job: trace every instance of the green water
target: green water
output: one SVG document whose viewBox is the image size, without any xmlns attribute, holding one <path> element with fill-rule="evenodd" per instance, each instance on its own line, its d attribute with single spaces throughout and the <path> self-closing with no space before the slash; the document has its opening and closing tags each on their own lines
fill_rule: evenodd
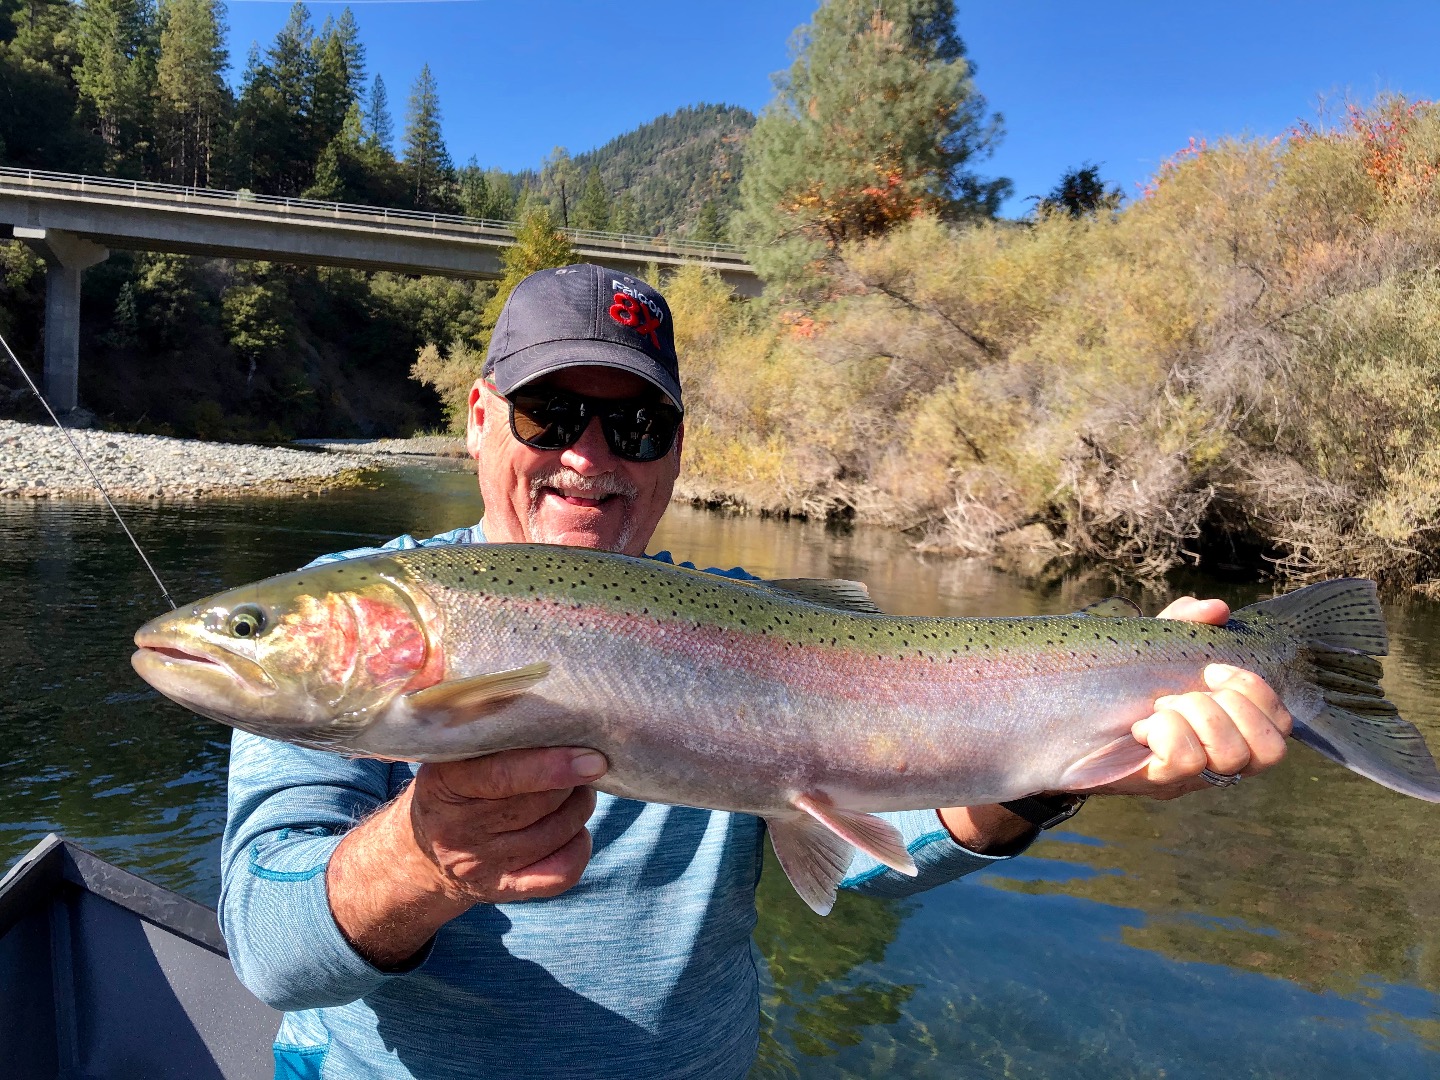
<svg viewBox="0 0 1440 1080">
<path fill-rule="evenodd" d="M 1432 836 L 1440 808 L 1395 795 L 1297 748 L 1266 777 L 1167 804 L 1101 799 L 1022 858 L 907 902 L 883 902 L 845 894 L 828 920 L 813 916 L 774 869 L 763 877 L 757 944 L 768 961 L 760 1077 L 1440 1077 L 1440 846 Z M 162 608 L 155 586 L 99 505 L 0 501 L 0 860 L 6 866 L 50 830 L 205 903 L 215 902 L 228 732 L 160 699 L 131 673 L 129 635 Z M 407 531 L 423 536 L 473 522 L 480 510 L 471 474 L 409 467 L 385 473 L 383 487 L 335 492 L 323 498 L 129 507 L 128 519 L 178 600 L 299 566 L 318 553 L 376 542 Z M 1115 590 L 1097 574 L 1041 591 L 983 567 L 914 555 L 892 534 L 720 516 L 674 507 L 654 544 L 703 565 L 742 565 L 759 575 L 858 577 L 889 612 L 923 614 L 1036 614 L 1067 611 Z M 1390 608 L 1394 648 L 1385 680 L 1392 697 L 1440 749 L 1440 605 L 1413 603 Z M 1182 587 L 1243 604 L 1267 590 L 1194 578 Z M 1165 598 L 1131 593 L 1153 611 Z"/>
</svg>

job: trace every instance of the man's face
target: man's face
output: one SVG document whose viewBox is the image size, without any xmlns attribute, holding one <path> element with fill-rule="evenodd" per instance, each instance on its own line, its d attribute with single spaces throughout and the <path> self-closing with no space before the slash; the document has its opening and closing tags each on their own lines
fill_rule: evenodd
<svg viewBox="0 0 1440 1080">
<path fill-rule="evenodd" d="M 479 484 L 485 507 L 485 534 L 490 542 L 527 542 L 560 544 L 642 555 L 669 501 L 679 470 L 683 426 L 670 453 L 655 462 L 637 463 L 616 456 L 608 446 L 598 421 L 592 419 L 577 443 L 562 450 L 537 450 L 517 440 L 510 429 L 508 404 L 477 382 L 470 395 L 467 437 L 470 453 L 478 459 Z M 597 398 L 624 399 L 655 393 L 653 385 L 630 373 L 602 367 L 573 367 L 539 379 L 526 387 L 556 389 Z"/>
</svg>

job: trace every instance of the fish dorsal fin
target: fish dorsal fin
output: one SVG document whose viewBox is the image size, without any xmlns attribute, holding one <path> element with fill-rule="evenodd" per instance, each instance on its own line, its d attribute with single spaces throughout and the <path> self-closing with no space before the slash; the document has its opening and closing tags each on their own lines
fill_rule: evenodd
<svg viewBox="0 0 1440 1080">
<path fill-rule="evenodd" d="M 784 592 L 818 605 L 861 614 L 884 614 L 869 596 L 867 585 L 861 582 L 839 579 L 794 578 L 788 579 L 765 580 L 764 584 L 773 589 Z"/>
<path fill-rule="evenodd" d="M 404 700 L 408 709 L 414 714 L 447 727 L 467 723 L 491 712 L 512 699 L 525 693 L 550 672 L 550 664 L 541 662 L 520 668 L 463 679 L 448 680 L 427 688 L 406 694 Z"/>
<path fill-rule="evenodd" d="M 1143 613 L 1141 608 L 1134 602 L 1125 597 L 1112 596 L 1081 608 L 1073 614 L 1115 618 L 1143 617 Z"/>
</svg>

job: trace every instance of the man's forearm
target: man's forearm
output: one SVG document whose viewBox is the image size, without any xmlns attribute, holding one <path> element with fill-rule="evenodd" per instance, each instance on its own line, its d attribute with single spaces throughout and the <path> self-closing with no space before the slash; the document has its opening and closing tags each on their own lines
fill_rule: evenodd
<svg viewBox="0 0 1440 1080">
<path fill-rule="evenodd" d="M 332 915 L 343 935 L 363 958 L 382 970 L 400 968 L 432 938 L 439 928 L 468 909 L 474 902 L 447 895 L 435 867 L 417 846 L 410 821 L 411 787 L 350 832 L 332 854 L 326 873 L 327 894 Z"/>
<path fill-rule="evenodd" d="M 941 821 L 954 840 L 962 846 L 979 854 L 993 856 L 1007 854 L 1032 837 L 1036 833 L 1035 825 L 997 804 L 979 806 L 942 808 L 937 811 Z"/>
</svg>

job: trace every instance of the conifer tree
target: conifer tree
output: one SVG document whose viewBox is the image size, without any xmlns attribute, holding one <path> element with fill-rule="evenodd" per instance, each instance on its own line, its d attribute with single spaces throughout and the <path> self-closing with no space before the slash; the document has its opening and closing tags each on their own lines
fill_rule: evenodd
<svg viewBox="0 0 1440 1080">
<path fill-rule="evenodd" d="M 154 51 L 155 15 L 149 0 L 88 0 L 78 13 L 75 30 L 79 61 L 73 73 L 80 98 L 93 118 L 94 128 L 107 149 L 107 164 L 113 167 L 127 161 L 132 169 L 138 168 L 146 139 L 154 79 Z"/>
<path fill-rule="evenodd" d="M 488 348 L 489 338 L 507 298 L 518 283 L 530 274 L 540 270 L 569 265 L 577 261 L 577 255 L 567 238 L 559 229 L 548 207 L 532 206 L 525 214 L 516 233 L 516 243 L 502 252 L 501 258 L 505 271 L 494 295 L 487 304 L 482 315 L 482 348 Z"/>
<path fill-rule="evenodd" d="M 350 102 L 359 102 L 363 100 L 366 89 L 365 48 L 359 37 L 359 28 L 351 9 L 347 6 L 342 12 L 334 27 L 334 33 L 340 44 L 348 80 L 349 98 Z"/>
<path fill-rule="evenodd" d="M 414 204 L 417 209 L 448 212 L 456 208 L 452 192 L 454 185 L 454 168 L 441 131 L 441 117 L 437 87 L 427 63 L 417 79 L 410 97 L 405 138 L 405 167 Z"/>
<path fill-rule="evenodd" d="M 393 154 L 394 146 L 393 121 L 389 110 L 387 90 L 383 78 L 377 73 L 371 86 L 365 111 L 365 129 L 367 140 L 373 143 L 388 154 Z"/>
<path fill-rule="evenodd" d="M 718 210 L 715 201 L 711 199 L 705 201 L 700 210 L 690 238 L 697 243 L 716 243 L 722 240 L 722 230 L 720 224 Z"/>
<path fill-rule="evenodd" d="M 988 116 L 956 29 L 954 0 L 826 0 L 795 39 L 795 59 L 787 74 L 777 77 L 777 95 L 756 125 L 747 147 L 741 186 L 744 208 L 736 223 L 762 276 L 804 291 L 817 287 L 819 269 L 844 243 L 876 234 L 923 212 L 952 216 L 993 215 L 1009 190 L 1009 181 L 980 179 L 968 167 L 988 153 L 1000 134 L 1000 118 Z"/>
<path fill-rule="evenodd" d="M 603 231 L 610 229 L 611 207 L 598 167 L 591 165 L 587 172 L 583 194 L 576 205 L 574 219 L 576 227 L 589 230 Z"/>
<path fill-rule="evenodd" d="M 352 101 L 350 76 L 345 45 L 333 21 L 328 18 L 312 41 L 311 49 L 314 69 L 310 139 L 317 152 L 339 135 Z"/>
<path fill-rule="evenodd" d="M 161 150 L 163 175 L 170 181 L 197 186 L 211 186 L 218 161 L 222 160 L 226 115 L 230 106 L 230 93 L 223 76 L 228 63 L 223 6 L 218 0 L 169 0 L 166 5 L 157 66 L 157 132 Z"/>
<path fill-rule="evenodd" d="M 554 221 L 562 228 L 572 227 L 578 193 L 578 170 L 567 149 L 557 145 L 543 163 L 540 181 L 542 194 L 548 199 Z"/>
<path fill-rule="evenodd" d="M 641 230 L 638 208 L 634 197 L 627 191 L 622 191 L 613 204 L 609 225 L 610 231 L 623 234 L 638 234 Z"/>
</svg>

